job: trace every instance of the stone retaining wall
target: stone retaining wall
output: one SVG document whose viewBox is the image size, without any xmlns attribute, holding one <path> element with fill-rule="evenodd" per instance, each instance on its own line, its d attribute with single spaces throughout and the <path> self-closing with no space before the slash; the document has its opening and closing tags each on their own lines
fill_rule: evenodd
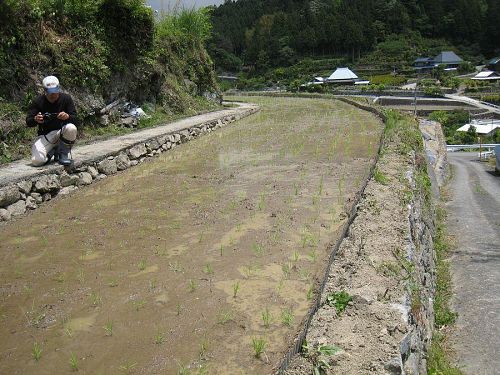
<svg viewBox="0 0 500 375">
<path fill-rule="evenodd" d="M 139 164 L 147 159 L 158 155 L 192 139 L 220 128 L 230 123 L 259 111 L 259 107 L 252 107 L 235 114 L 228 115 L 175 132 L 166 132 L 162 135 L 137 143 L 130 147 L 110 151 L 107 155 L 96 160 L 92 158 L 76 161 L 73 168 L 55 167 L 45 171 L 41 171 L 33 167 L 33 175 L 27 178 L 0 183 L 0 222 L 7 221 L 23 215 L 28 211 L 36 209 L 44 202 L 48 201 L 59 195 L 67 195 L 82 187 Z"/>
<path fill-rule="evenodd" d="M 430 346 L 434 326 L 435 264 L 435 255 L 433 243 L 434 227 L 434 214 L 429 180 L 425 171 L 426 165 L 424 149 L 412 150 L 401 145 L 410 138 L 412 144 L 418 143 L 419 135 L 415 126 L 411 132 L 405 131 L 400 135 L 385 134 L 381 153 L 373 174 L 351 214 L 352 220 L 340 244 L 333 249 L 333 261 L 328 272 L 325 284 L 321 291 L 320 305 L 308 322 L 306 335 L 298 338 L 294 344 L 295 354 L 299 352 L 305 338 L 310 348 L 318 348 L 324 345 L 334 345 L 341 349 L 337 355 L 326 358 L 333 372 L 348 375 L 371 373 L 388 374 L 425 375 L 427 352 Z M 276 373 L 290 375 L 303 375 L 312 373 L 314 365 L 314 356 L 297 354 L 292 358 L 288 355 Z M 347 292 L 353 299 L 341 314 L 327 302 L 330 296 L 341 291 Z M 361 108 L 385 116 L 375 108 L 347 100 L 342 100 Z M 379 176 L 385 176 L 385 182 Z"/>
</svg>

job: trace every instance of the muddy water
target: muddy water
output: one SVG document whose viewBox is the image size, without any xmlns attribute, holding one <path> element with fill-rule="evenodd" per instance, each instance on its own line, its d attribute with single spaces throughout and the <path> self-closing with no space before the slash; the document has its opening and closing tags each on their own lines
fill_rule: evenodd
<svg viewBox="0 0 500 375">
<path fill-rule="evenodd" d="M 134 373 L 141 374 L 177 374 L 188 369 L 193 373 L 224 374 L 267 374 L 276 366 L 297 332 L 310 304 L 317 276 L 324 271 L 329 245 L 335 241 L 352 198 L 367 175 L 377 149 L 381 128 L 379 120 L 344 103 L 322 100 L 254 98 L 263 107 L 260 113 L 177 148 L 152 161 L 86 188 L 70 197 L 54 200 L 25 218 L 0 227 L 0 374 L 59 374 L 71 371 L 70 357 L 81 373 L 96 374 Z M 252 339 L 264 339 L 266 344 L 264 353 L 256 359 Z M 41 350 L 39 361 L 33 358 L 35 342 Z"/>
</svg>

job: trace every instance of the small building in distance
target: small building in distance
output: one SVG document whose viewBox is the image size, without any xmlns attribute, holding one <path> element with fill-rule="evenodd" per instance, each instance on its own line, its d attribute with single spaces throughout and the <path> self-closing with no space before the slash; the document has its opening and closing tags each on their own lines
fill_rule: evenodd
<svg viewBox="0 0 500 375">
<path fill-rule="evenodd" d="M 471 78 L 472 80 L 485 81 L 493 82 L 499 80 L 500 80 L 500 73 L 493 71 L 483 71 L 481 72 L 480 72 L 475 76 Z"/>
<path fill-rule="evenodd" d="M 489 136 L 494 135 L 498 128 L 500 130 L 500 120 L 495 120 L 473 120 L 469 123 L 464 125 L 456 130 L 459 132 L 467 132 L 472 125 L 475 129 L 478 135 Z"/>
<path fill-rule="evenodd" d="M 500 57 L 498 57 L 491 59 L 488 63 L 488 69 L 491 71 L 500 72 Z"/>
<path fill-rule="evenodd" d="M 460 65 L 464 60 L 452 51 L 444 51 L 433 58 L 427 57 L 423 57 L 417 58 L 414 62 L 414 66 L 416 70 L 421 71 L 429 71 L 439 66 L 443 66 L 445 70 L 450 71 L 457 70 Z"/>
<path fill-rule="evenodd" d="M 343 84 L 345 85 L 354 84 L 360 80 L 358 76 L 348 68 L 346 67 L 338 67 L 327 79 L 326 77 L 326 82 L 332 84 Z"/>
<path fill-rule="evenodd" d="M 445 71 L 446 70 L 457 70 L 460 65 L 463 61 L 463 59 L 461 58 L 452 51 L 444 51 L 434 58 L 434 59 L 436 66 L 444 66 Z"/>
<path fill-rule="evenodd" d="M 416 70 L 425 71 L 431 70 L 435 68 L 434 58 L 424 57 L 419 57 L 421 58 L 417 58 L 414 62 L 414 66 Z"/>
</svg>

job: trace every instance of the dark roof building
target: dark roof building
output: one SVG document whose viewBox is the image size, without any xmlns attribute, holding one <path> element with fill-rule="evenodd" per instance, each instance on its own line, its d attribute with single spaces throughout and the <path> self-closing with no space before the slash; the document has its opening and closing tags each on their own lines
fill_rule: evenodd
<svg viewBox="0 0 500 375">
<path fill-rule="evenodd" d="M 463 61 L 463 59 L 462 59 L 452 51 L 446 51 L 442 52 L 437 56 L 434 59 L 436 66 L 444 66 L 445 69 L 452 70 L 457 69 L 459 66 Z"/>
<path fill-rule="evenodd" d="M 414 61 L 414 67 L 418 70 L 430 70 L 438 66 L 443 66 L 447 70 L 456 70 L 463 61 L 461 58 L 452 51 L 443 51 L 438 55 L 434 58 L 424 57 L 419 58 Z"/>
<path fill-rule="evenodd" d="M 414 62 L 414 67 L 418 70 L 422 70 L 420 71 L 426 70 L 430 70 L 434 68 L 435 67 L 435 63 L 433 58 L 425 57 L 419 57 L 421 58 L 417 58 Z"/>
</svg>

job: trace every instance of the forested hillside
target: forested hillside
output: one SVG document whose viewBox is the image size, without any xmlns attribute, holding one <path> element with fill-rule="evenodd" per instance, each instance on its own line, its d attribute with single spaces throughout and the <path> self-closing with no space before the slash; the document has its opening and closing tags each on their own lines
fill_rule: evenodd
<svg viewBox="0 0 500 375">
<path fill-rule="evenodd" d="M 495 0 L 284 0 L 230 0 L 213 10 L 214 37 L 210 48 L 219 68 L 230 70 L 236 70 L 243 65 L 264 69 L 271 66 L 284 66 L 292 64 L 300 57 L 324 55 L 331 56 L 345 56 L 355 60 L 381 47 L 389 54 L 404 48 L 413 50 L 412 58 L 419 54 L 435 52 L 432 47 L 453 46 L 466 56 L 477 59 L 488 58 L 500 52 L 500 2 Z"/>
<path fill-rule="evenodd" d="M 170 114 L 196 110 L 202 108 L 202 94 L 217 91 L 212 62 L 204 47 L 211 28 L 209 17 L 205 10 L 185 10 L 168 16 L 160 21 L 155 19 L 151 8 L 146 7 L 143 0 L 1 0 L 0 5 L 0 162 L 14 159 L 26 152 L 26 144 L 34 135 L 25 128 L 23 114 L 27 104 L 40 92 L 41 79 L 48 74 L 58 76 L 64 89 L 73 95 L 80 115 L 88 126 L 99 126 L 99 121 L 93 115 L 107 104 L 118 99 L 133 101 L 138 104 L 151 103 L 157 110 Z"/>
</svg>

